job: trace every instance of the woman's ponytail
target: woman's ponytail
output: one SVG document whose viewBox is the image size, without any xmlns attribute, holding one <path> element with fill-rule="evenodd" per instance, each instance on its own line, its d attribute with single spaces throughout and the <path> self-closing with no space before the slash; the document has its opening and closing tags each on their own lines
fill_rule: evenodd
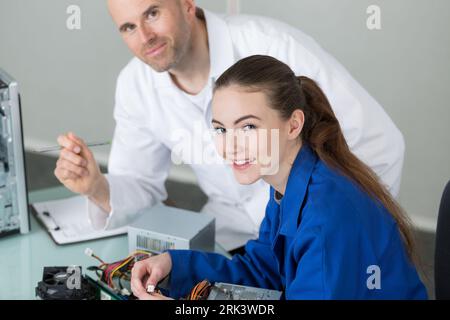
<svg viewBox="0 0 450 320">
<path fill-rule="evenodd" d="M 311 79 L 307 77 L 301 76 L 298 80 L 301 92 L 304 97 L 305 104 L 303 111 L 305 114 L 305 121 L 304 128 L 302 132 L 302 136 L 303 140 L 309 143 L 313 150 L 317 153 L 320 158 L 326 162 L 331 161 L 341 154 L 343 149 L 348 149 L 346 142 L 341 130 L 340 125 L 333 111 L 327 98 L 317 84 Z"/>
<path fill-rule="evenodd" d="M 250 90 L 260 90 L 266 93 L 272 108 L 278 111 L 281 117 L 287 120 L 291 118 L 293 112 L 298 109 L 302 110 L 305 116 L 305 121 L 301 136 L 303 143 L 308 143 L 321 160 L 330 167 L 334 168 L 353 181 L 368 194 L 386 208 L 395 220 L 398 226 L 409 257 L 416 263 L 417 258 L 414 252 L 414 247 L 409 220 L 399 205 L 380 181 L 376 174 L 350 151 L 338 121 L 326 96 L 314 80 L 303 76 L 297 77 L 288 65 L 274 58 L 267 56 L 256 55 L 241 60 L 230 68 L 216 81 L 215 90 L 234 84 L 239 85 Z"/>
<path fill-rule="evenodd" d="M 401 207 L 383 185 L 376 174 L 350 151 L 338 121 L 327 98 L 316 82 L 307 77 L 302 76 L 297 78 L 304 98 L 305 105 L 303 110 L 305 114 L 305 125 L 302 136 L 305 142 L 309 144 L 319 157 L 323 161 L 329 166 L 337 170 L 355 182 L 367 193 L 375 199 L 383 204 L 393 217 L 398 226 L 408 254 L 412 260 L 416 262 L 417 258 L 414 253 L 414 244 L 413 237 L 411 233 L 411 223 Z"/>
</svg>

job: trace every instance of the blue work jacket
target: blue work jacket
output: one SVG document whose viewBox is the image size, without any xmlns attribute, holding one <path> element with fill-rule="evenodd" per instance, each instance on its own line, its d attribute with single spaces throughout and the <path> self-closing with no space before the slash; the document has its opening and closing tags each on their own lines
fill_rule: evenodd
<svg viewBox="0 0 450 320">
<path fill-rule="evenodd" d="M 260 228 L 259 239 L 247 242 L 245 255 L 237 255 L 230 259 L 218 254 L 187 250 L 169 250 L 173 266 L 170 276 L 170 296 L 176 298 L 185 297 L 198 282 L 206 279 L 212 282 L 224 282 L 283 291 L 283 298 L 290 299 L 427 299 L 427 293 L 414 266 L 409 260 L 396 223 L 385 207 L 365 193 L 358 185 L 321 161 L 308 145 L 303 145 L 297 156 L 290 173 L 285 193 L 281 200 L 275 199 L 275 191 L 272 187 L 265 217 Z"/>
</svg>

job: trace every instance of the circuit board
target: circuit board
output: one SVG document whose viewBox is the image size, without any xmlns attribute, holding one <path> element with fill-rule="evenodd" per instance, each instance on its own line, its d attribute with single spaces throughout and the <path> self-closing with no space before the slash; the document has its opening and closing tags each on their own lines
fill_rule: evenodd
<svg viewBox="0 0 450 320">
<path fill-rule="evenodd" d="M 211 290 L 207 300 L 280 300 L 282 292 L 273 290 L 250 287 L 223 283 L 215 283 Z"/>
</svg>

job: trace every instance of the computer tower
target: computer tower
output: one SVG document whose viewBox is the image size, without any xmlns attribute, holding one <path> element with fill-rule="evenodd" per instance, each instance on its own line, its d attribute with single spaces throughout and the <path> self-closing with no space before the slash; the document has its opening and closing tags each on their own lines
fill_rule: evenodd
<svg viewBox="0 0 450 320">
<path fill-rule="evenodd" d="M 28 233 L 30 229 L 27 187 L 26 182 L 25 163 L 22 126 L 21 105 L 18 85 L 16 81 L 4 71 L 0 69 L 0 237 L 14 233 Z"/>
</svg>

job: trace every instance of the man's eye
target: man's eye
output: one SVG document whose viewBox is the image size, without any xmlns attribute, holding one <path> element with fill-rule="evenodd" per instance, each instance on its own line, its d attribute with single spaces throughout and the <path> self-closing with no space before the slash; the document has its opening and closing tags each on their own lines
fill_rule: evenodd
<svg viewBox="0 0 450 320">
<path fill-rule="evenodd" d="M 149 12 L 147 18 L 149 20 L 154 20 L 159 15 L 159 11 L 157 10 L 153 10 Z"/>
<path fill-rule="evenodd" d="M 130 33 L 135 30 L 135 26 L 131 25 L 127 25 L 129 26 L 124 26 L 121 30 L 122 33 Z"/>
</svg>

